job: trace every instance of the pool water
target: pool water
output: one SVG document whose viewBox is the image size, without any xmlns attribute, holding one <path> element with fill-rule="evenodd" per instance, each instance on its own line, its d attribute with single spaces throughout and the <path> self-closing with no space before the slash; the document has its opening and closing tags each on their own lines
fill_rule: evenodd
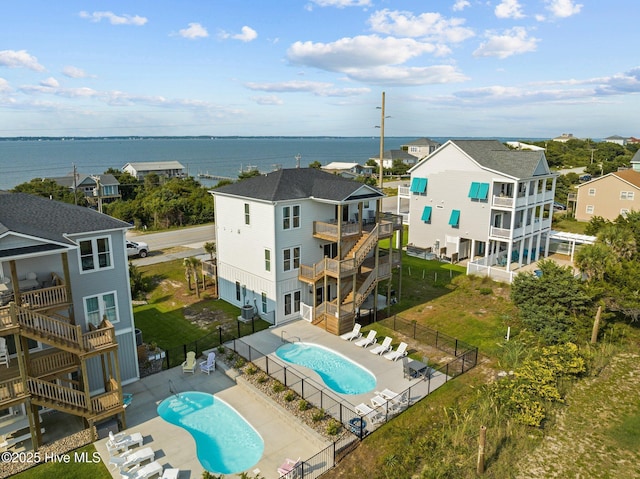
<svg viewBox="0 0 640 479">
<path fill-rule="evenodd" d="M 276 355 L 285 361 L 307 367 L 315 371 L 322 379 L 327 386 L 336 392 L 350 395 L 368 393 L 376 387 L 376 379 L 373 374 L 358 364 L 344 356 L 328 348 L 316 344 L 299 342 L 283 345 L 276 350 Z"/>
<path fill-rule="evenodd" d="M 264 449 L 264 441 L 255 429 L 234 409 L 223 400 L 207 393 L 191 391 L 169 397 L 160 403 L 157 409 L 158 415 L 168 422 L 186 429 L 194 437 L 198 460 L 206 471 L 221 474 L 231 474 L 244 471 L 255 465 L 261 459 Z"/>
</svg>

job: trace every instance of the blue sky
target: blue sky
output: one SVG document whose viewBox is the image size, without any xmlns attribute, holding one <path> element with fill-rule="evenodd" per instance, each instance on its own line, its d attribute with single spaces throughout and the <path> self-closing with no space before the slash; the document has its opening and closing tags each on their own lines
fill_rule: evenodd
<svg viewBox="0 0 640 479">
<path fill-rule="evenodd" d="M 566 132 L 579 137 L 640 136 L 637 120 L 640 98 L 640 61 L 635 50 L 640 43 L 635 3 L 630 0 L 380 0 L 216 0 L 62 1 L 5 2 L 0 20 L 0 137 L 25 136 L 208 135 L 379 136 L 381 96 L 385 91 L 385 136 L 504 136 L 550 138 Z"/>
</svg>

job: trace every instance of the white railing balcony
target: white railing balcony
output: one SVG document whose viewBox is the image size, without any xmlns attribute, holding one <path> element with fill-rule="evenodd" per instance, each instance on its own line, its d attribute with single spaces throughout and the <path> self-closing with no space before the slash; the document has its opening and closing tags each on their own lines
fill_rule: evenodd
<svg viewBox="0 0 640 479">
<path fill-rule="evenodd" d="M 513 207 L 515 202 L 513 197 L 493 196 L 493 200 L 492 205 L 496 207 L 507 208 L 511 208 Z"/>
<path fill-rule="evenodd" d="M 398 189 L 398 196 L 400 197 L 409 198 L 410 196 L 410 187 L 408 186 L 399 186 Z"/>
<path fill-rule="evenodd" d="M 500 228 L 491 226 L 490 231 L 490 236 L 494 237 L 503 238 L 510 238 L 511 236 L 511 230 L 506 228 Z"/>
</svg>

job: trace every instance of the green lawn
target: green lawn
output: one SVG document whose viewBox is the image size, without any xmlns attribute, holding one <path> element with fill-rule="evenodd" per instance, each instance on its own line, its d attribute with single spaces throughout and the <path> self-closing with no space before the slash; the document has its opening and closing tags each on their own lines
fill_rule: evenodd
<svg viewBox="0 0 640 479">
<path fill-rule="evenodd" d="M 93 444 L 91 444 L 58 456 L 63 460 L 68 458 L 69 462 L 48 462 L 32 468 L 13 476 L 16 479 L 49 479 L 53 478 L 76 479 L 111 479 L 112 477 L 108 469 L 101 460 Z"/>
</svg>

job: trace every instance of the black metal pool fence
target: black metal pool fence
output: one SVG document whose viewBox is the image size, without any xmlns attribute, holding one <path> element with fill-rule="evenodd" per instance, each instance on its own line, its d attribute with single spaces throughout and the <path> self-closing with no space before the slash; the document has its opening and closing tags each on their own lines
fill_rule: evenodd
<svg viewBox="0 0 640 479">
<path fill-rule="evenodd" d="M 233 339 L 231 348 L 238 354 L 305 400 L 340 422 L 351 433 L 343 436 L 311 458 L 301 462 L 283 478 L 316 478 L 335 466 L 339 461 L 355 448 L 359 441 L 396 415 L 430 394 L 433 389 L 467 371 L 476 365 L 478 357 L 478 348 L 439 332 L 399 317 L 395 316 L 378 323 L 414 339 L 422 344 L 434 347 L 452 356 L 452 360 L 436 367 L 430 366 L 428 373 L 394 398 L 388 400 L 385 404 L 364 416 L 357 413 L 352 405 L 346 402 L 331 390 L 311 379 L 303 376 L 297 370 L 275 356 L 263 353 L 240 339 Z"/>
</svg>

